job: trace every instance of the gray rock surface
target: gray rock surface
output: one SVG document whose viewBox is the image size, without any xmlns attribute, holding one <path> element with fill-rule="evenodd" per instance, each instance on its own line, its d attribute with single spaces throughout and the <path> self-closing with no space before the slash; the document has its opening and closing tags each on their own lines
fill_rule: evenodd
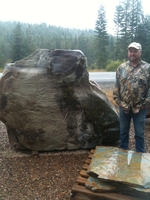
<svg viewBox="0 0 150 200">
<path fill-rule="evenodd" d="M 95 82 L 89 81 L 89 75 L 87 69 L 87 62 L 86 58 L 82 52 L 77 50 L 54 50 L 40 49 L 31 55 L 21 60 L 6 65 L 2 76 L 0 80 L 0 120 L 6 125 L 9 138 L 11 145 L 18 149 L 26 149 L 34 151 L 43 151 L 69 149 L 68 150 L 93 148 L 97 145 L 105 144 L 106 145 L 114 145 L 119 139 L 119 118 L 114 106 L 109 101 L 105 94 Z"/>
</svg>

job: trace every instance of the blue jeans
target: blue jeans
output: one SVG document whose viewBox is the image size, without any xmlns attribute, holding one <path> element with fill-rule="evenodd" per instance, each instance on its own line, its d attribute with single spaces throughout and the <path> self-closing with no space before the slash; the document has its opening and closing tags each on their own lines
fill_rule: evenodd
<svg viewBox="0 0 150 200">
<path fill-rule="evenodd" d="M 129 134 L 131 119 L 133 119 L 133 122 L 135 134 L 134 139 L 135 137 L 135 142 L 136 152 L 145 152 L 144 136 L 145 124 L 146 113 L 146 109 L 141 109 L 139 112 L 139 113 L 134 114 L 132 111 L 132 109 L 127 115 L 121 107 L 119 107 L 120 123 L 120 148 L 121 148 L 125 150 L 129 149 L 128 148 L 129 140 Z"/>
</svg>

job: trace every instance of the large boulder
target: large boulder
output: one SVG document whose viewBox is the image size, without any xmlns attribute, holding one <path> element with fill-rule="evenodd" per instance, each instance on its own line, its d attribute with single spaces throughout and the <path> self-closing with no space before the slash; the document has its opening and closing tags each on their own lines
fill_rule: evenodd
<svg viewBox="0 0 150 200">
<path fill-rule="evenodd" d="M 3 74 L 0 80 L 0 120 L 6 125 L 9 138 L 11 145 L 18 149 L 24 149 L 40 151 L 59 150 L 68 149 L 68 150 L 93 148 L 97 145 L 114 145 L 119 139 L 119 118 L 114 106 L 109 101 L 105 94 L 100 88 L 98 84 L 89 81 L 89 75 L 87 69 L 87 62 L 86 58 L 82 52 L 77 50 L 54 50 L 40 49 L 31 55 L 14 63 L 6 64 Z"/>
</svg>

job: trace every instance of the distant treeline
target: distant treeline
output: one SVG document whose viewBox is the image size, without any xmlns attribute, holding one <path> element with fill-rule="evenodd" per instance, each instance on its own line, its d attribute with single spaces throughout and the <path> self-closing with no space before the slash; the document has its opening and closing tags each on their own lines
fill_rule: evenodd
<svg viewBox="0 0 150 200">
<path fill-rule="evenodd" d="M 93 44 L 94 36 L 94 30 L 83 30 L 66 28 L 47 25 L 45 23 L 39 24 L 31 24 L 16 22 L 4 22 L 0 21 L 0 67 L 4 66 L 6 62 L 14 62 L 23 58 L 29 55 L 38 49 L 75 49 L 81 50 L 85 55 L 88 59 L 89 66 L 94 62 L 93 54 L 94 48 Z"/>
<path fill-rule="evenodd" d="M 14 62 L 23 58 L 31 54 L 38 49 L 63 49 L 80 50 L 84 53 L 87 58 L 88 62 L 88 69 L 104 69 L 108 71 L 115 71 L 119 64 L 127 59 L 127 47 L 131 42 L 135 41 L 141 43 L 143 48 L 142 59 L 150 63 L 150 15 L 143 15 L 141 0 L 123 0 L 116 8 L 114 15 L 115 29 L 115 35 L 112 35 L 107 32 L 107 23 L 105 9 L 102 5 L 99 7 L 97 19 L 95 23 L 95 30 L 84 30 L 67 28 L 52 26 L 45 23 L 37 24 L 32 24 L 24 23 L 13 21 L 4 22 L 0 21 L 0 68 L 3 68 L 7 62 Z"/>
</svg>

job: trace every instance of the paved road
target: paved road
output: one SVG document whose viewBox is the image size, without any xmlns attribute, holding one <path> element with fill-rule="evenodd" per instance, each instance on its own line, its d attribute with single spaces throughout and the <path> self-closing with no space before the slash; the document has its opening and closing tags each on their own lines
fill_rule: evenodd
<svg viewBox="0 0 150 200">
<path fill-rule="evenodd" d="M 107 82 L 108 83 L 116 81 L 115 80 L 115 72 L 89 72 L 89 79 L 94 81 L 102 83 L 100 82 Z M 0 78 L 2 75 L 2 73 L 0 73 Z"/>
<path fill-rule="evenodd" d="M 113 72 L 90 72 L 89 75 L 89 79 L 99 83 L 114 83 L 115 81 L 115 74 L 117 73 Z"/>
</svg>

